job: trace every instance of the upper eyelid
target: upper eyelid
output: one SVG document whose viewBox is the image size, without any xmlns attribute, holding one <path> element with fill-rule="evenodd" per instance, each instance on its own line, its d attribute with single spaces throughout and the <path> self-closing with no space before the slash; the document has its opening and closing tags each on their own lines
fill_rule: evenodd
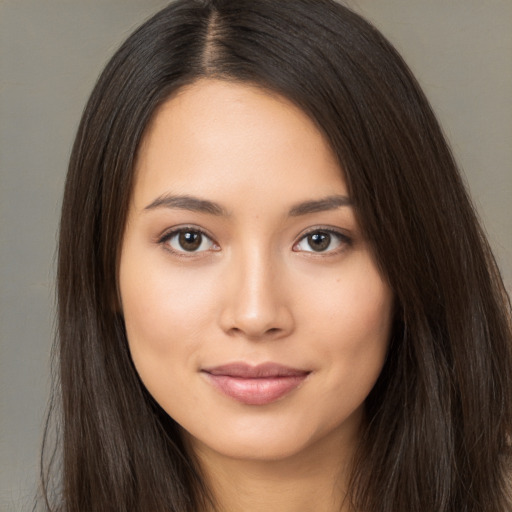
<svg viewBox="0 0 512 512">
<path fill-rule="evenodd" d="M 185 231 L 192 231 L 197 232 L 211 240 L 212 242 L 217 243 L 214 237 L 201 227 L 192 225 L 179 225 L 181 226 L 176 226 L 165 230 L 157 236 L 157 243 L 163 242 L 167 240 L 178 233 Z"/>
<path fill-rule="evenodd" d="M 334 234 L 346 239 L 351 239 L 351 237 L 347 231 L 341 228 L 330 226 L 316 226 L 307 229 L 301 232 L 297 237 L 298 241 L 311 234 L 317 232 L 325 232 L 330 234 Z"/>
</svg>

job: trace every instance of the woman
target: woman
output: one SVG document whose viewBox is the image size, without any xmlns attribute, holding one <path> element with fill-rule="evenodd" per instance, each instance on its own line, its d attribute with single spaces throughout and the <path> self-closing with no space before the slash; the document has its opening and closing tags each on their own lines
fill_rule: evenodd
<svg viewBox="0 0 512 512">
<path fill-rule="evenodd" d="M 509 303 L 501 279 L 433 113 L 408 68 L 387 41 L 363 19 L 330 0 L 259 1 L 179 0 L 157 14 L 128 39 L 104 70 L 86 108 L 72 154 L 63 205 L 59 253 L 59 347 L 62 406 L 62 490 L 56 509 L 68 511 L 304 511 L 508 511 L 511 417 L 511 327 Z"/>
</svg>

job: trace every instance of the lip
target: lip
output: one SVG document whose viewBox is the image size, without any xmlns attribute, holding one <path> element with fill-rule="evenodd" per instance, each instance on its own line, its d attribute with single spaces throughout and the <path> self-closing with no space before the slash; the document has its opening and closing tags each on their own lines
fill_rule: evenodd
<svg viewBox="0 0 512 512">
<path fill-rule="evenodd" d="M 301 385 L 311 372 L 307 370 L 297 369 L 274 363 L 264 363 L 255 366 L 240 362 L 223 365 L 200 370 L 215 388 L 225 395 L 247 405 L 267 405 L 284 397 Z"/>
</svg>

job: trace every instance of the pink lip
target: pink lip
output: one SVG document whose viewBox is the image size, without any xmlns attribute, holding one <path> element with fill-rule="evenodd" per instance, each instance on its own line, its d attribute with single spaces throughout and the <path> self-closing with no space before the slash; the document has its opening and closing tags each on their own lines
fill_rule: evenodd
<svg viewBox="0 0 512 512">
<path fill-rule="evenodd" d="M 271 403 L 283 397 L 295 389 L 306 379 L 311 372 L 288 367 L 274 363 L 266 363 L 254 366 L 243 363 L 233 363 L 201 370 L 216 388 L 224 394 L 246 405 L 263 405 Z"/>
</svg>

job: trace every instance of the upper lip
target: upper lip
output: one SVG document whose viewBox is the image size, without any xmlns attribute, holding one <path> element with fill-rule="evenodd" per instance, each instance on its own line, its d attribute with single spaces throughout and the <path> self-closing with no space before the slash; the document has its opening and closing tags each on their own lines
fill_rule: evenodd
<svg viewBox="0 0 512 512">
<path fill-rule="evenodd" d="M 215 376 L 226 376 L 238 378 L 267 378 L 306 376 L 310 371 L 301 369 L 293 368 L 276 363 L 269 362 L 256 365 L 252 365 L 242 362 L 236 362 L 218 366 L 203 368 L 202 371 Z"/>
</svg>

